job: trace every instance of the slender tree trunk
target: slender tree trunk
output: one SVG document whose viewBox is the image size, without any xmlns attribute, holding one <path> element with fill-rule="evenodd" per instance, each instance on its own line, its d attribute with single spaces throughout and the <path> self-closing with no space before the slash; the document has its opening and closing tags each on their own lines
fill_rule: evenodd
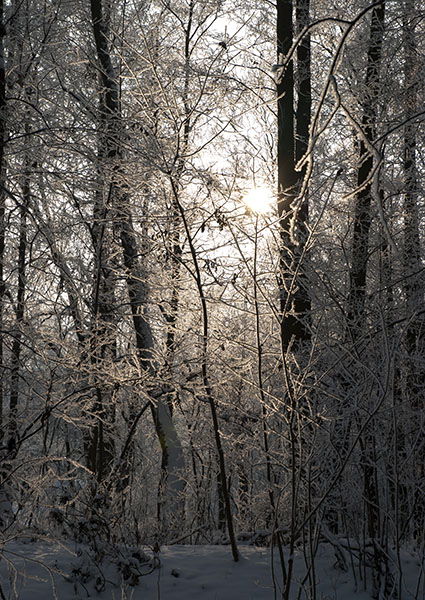
<svg viewBox="0 0 425 600">
<path fill-rule="evenodd" d="M 259 399 L 262 411 L 262 433 L 266 467 L 266 476 L 270 505 L 272 513 L 265 516 L 266 527 L 270 527 L 272 520 L 275 516 L 276 507 L 275 496 L 273 486 L 274 486 L 272 465 L 269 448 L 269 439 L 268 416 L 266 397 L 264 392 L 263 377 L 263 347 L 261 339 L 260 318 L 260 305 L 258 299 L 257 264 L 258 246 L 258 216 L 256 216 L 255 227 L 254 249 L 253 272 L 253 284 L 254 282 L 253 296 L 255 315 L 255 326 L 257 367 L 258 389 Z"/>
<path fill-rule="evenodd" d="M 372 173 L 374 165 L 374 158 L 368 146 L 374 142 L 380 97 L 380 70 L 384 28 L 385 2 L 372 9 L 367 58 L 367 66 L 365 82 L 365 98 L 363 102 L 362 127 L 363 136 L 359 142 L 359 164 L 357 172 L 357 185 L 359 190 L 355 198 L 353 234 L 351 252 L 351 262 L 347 308 L 347 341 L 354 345 L 354 353 L 358 352 L 357 343 L 367 327 L 365 315 L 366 303 L 366 286 L 369 251 L 369 236 L 372 219 L 371 203 L 372 199 Z M 368 424 L 367 429 L 360 440 L 361 462 L 366 510 L 367 533 L 374 546 L 374 588 L 379 587 L 380 557 L 379 543 L 380 525 L 380 504 L 375 447 L 375 419 Z M 350 423 L 345 423 L 338 431 L 340 438 L 337 442 L 343 461 L 347 449 L 346 445 Z M 358 428 L 362 428 L 360 418 L 357 414 Z"/>
<path fill-rule="evenodd" d="M 348 301 L 348 322 L 354 343 L 366 327 L 365 316 L 366 282 L 369 247 L 369 233 L 372 219 L 371 210 L 371 199 L 372 195 L 370 179 L 373 167 L 373 159 L 363 138 L 360 142 L 359 165 L 357 176 L 357 183 L 360 190 L 356 197 L 352 246 L 352 262 L 350 274 L 350 289 Z M 373 143 L 378 114 L 379 98 L 379 77 L 384 27 L 385 3 L 373 9 L 371 22 L 365 86 L 369 91 L 369 99 L 364 103 L 362 122 L 365 137 L 369 143 Z M 368 427 L 362 449 L 365 500 L 367 504 L 367 512 L 368 534 L 372 540 L 377 539 L 379 534 L 380 507 L 374 447 L 374 420 Z"/>
<path fill-rule="evenodd" d="M 405 103 L 406 115 L 406 123 L 404 127 L 404 158 L 403 162 L 404 178 L 404 243 L 403 256 L 405 279 L 404 285 L 408 323 L 405 338 L 407 357 L 405 388 L 411 410 L 412 422 L 408 430 L 420 430 L 423 425 L 423 391 L 425 383 L 425 320 L 423 316 L 415 314 L 423 307 L 423 292 L 424 288 L 422 267 L 418 209 L 418 184 L 416 126 L 411 120 L 418 109 L 420 66 L 418 62 L 417 47 L 414 28 L 415 18 L 414 1 L 405 0 L 404 27 L 404 67 L 406 99 Z M 413 486 L 412 493 L 413 508 L 412 512 L 413 536 L 419 540 L 423 535 L 425 512 L 425 500 L 423 489 L 425 478 L 425 442 L 419 440 L 415 448 L 414 472 L 411 474 Z M 408 441 L 401 435 L 400 439 L 405 445 Z M 400 448 L 400 452 L 406 452 L 406 448 Z"/>
<path fill-rule="evenodd" d="M 229 486 L 226 471 L 226 464 L 220 429 L 216 403 L 210 383 L 208 371 L 208 348 L 209 328 L 208 309 L 201 275 L 201 271 L 197 254 L 193 242 L 184 210 L 179 200 L 176 185 L 172 182 L 175 199 L 179 209 L 189 245 L 194 268 L 194 275 L 201 305 L 202 323 L 202 342 L 201 365 L 201 373 L 204 392 L 210 408 L 212 420 L 215 443 L 218 459 L 220 481 L 219 488 L 222 498 L 222 509 L 224 508 L 229 537 L 233 558 L 236 563 L 239 559 L 239 556 L 234 529 L 233 517 L 230 499 Z"/>
<path fill-rule="evenodd" d="M 86 444 L 88 466 L 96 476 L 99 483 L 110 473 L 115 455 L 113 430 L 115 418 L 114 395 L 114 383 L 108 380 L 107 375 L 116 356 L 116 328 L 115 275 L 113 266 L 113 232 L 114 210 L 109 196 L 112 189 L 103 183 L 105 154 L 105 145 L 104 138 L 108 130 L 108 111 L 104 103 L 104 95 L 101 93 L 100 112 L 98 187 L 95 193 L 95 201 L 91 231 L 95 257 L 92 308 L 92 321 L 90 331 L 90 348 L 89 353 L 94 375 L 94 398 L 90 410 L 90 417 L 94 422 L 87 437 Z"/>
<path fill-rule="evenodd" d="M 371 210 L 372 185 L 371 178 L 374 160 L 367 145 L 374 141 L 379 102 L 379 76 L 381 59 L 384 24 L 385 4 L 383 3 L 373 9 L 370 30 L 370 37 L 367 58 L 367 69 L 364 89 L 368 91 L 363 105 L 362 127 L 364 138 L 359 141 L 359 166 L 357 172 L 357 185 L 360 191 L 356 195 L 354 210 L 354 223 L 351 254 L 350 283 L 347 306 L 347 319 L 350 333 L 354 341 L 363 333 L 365 323 L 364 318 L 366 291 L 367 264 L 369 253 L 369 233 L 372 219 Z"/>
<path fill-rule="evenodd" d="M 295 82 L 293 60 L 287 60 L 294 41 L 294 18 L 296 31 L 298 35 L 309 22 L 309 0 L 299 0 L 295 3 L 290 0 L 277 0 L 277 53 L 278 65 L 288 62 L 282 72 L 277 71 L 277 109 L 278 115 L 277 132 L 278 200 L 278 210 L 281 242 L 280 259 L 280 271 L 281 344 L 286 386 L 286 418 L 289 441 L 288 455 L 289 461 L 291 498 L 290 539 L 290 555 L 286 569 L 281 557 L 284 582 L 283 599 L 288 600 L 290 596 L 293 568 L 293 556 L 298 519 L 300 515 L 299 498 L 299 485 L 303 475 L 303 443 L 299 436 L 299 425 L 302 409 L 298 404 L 288 367 L 289 351 L 297 352 L 299 365 L 302 364 L 310 339 L 310 313 L 311 307 L 305 272 L 308 210 L 308 204 L 305 181 L 306 167 L 298 171 L 295 164 L 305 155 L 308 143 L 311 107 L 310 52 L 310 40 L 307 34 L 297 46 L 297 69 Z M 295 108 L 295 88 L 297 92 L 297 104 Z"/>
<path fill-rule="evenodd" d="M 5 292 L 6 291 L 4 270 L 5 256 L 6 222 L 5 218 L 6 214 L 6 195 L 4 190 L 5 184 L 6 167 L 5 160 L 5 147 L 7 127 L 6 118 L 6 94 L 4 41 L 5 31 L 3 23 L 4 19 L 4 1 L 0 0 L 0 187 L 0 308 L 0 444 L 4 449 L 5 433 L 6 435 L 4 413 L 5 405 L 3 381 L 5 372 L 4 367 L 5 356 L 4 351 L 4 314 Z M 8 464 L 4 460 L 8 453 L 7 449 L 1 452 L 0 459 L 0 528 L 2 529 L 7 523 L 10 505 L 8 501 L 7 486 L 9 474 Z"/>
<path fill-rule="evenodd" d="M 4 16 L 4 1 L 0 0 L 0 446 L 4 436 L 4 430 L 3 413 L 4 409 L 3 382 L 4 349 L 3 338 L 4 325 L 3 321 L 4 317 L 3 311 L 5 291 L 4 270 L 5 236 L 6 232 L 5 213 L 5 204 L 6 196 L 4 191 L 6 171 L 5 158 L 5 141 L 7 128 L 6 123 L 5 66 L 4 43 L 5 29 L 3 24 Z"/>
<path fill-rule="evenodd" d="M 8 443 L 9 451 L 14 455 L 17 451 L 19 443 L 19 438 L 17 418 L 20 390 L 21 356 L 24 319 L 25 310 L 26 276 L 27 232 L 27 213 L 30 202 L 30 178 L 31 162 L 30 157 L 26 153 L 24 168 L 23 181 L 21 187 L 22 193 L 20 205 L 19 243 L 18 245 L 17 278 L 16 311 L 15 328 L 11 350 L 10 400 L 9 401 L 9 439 Z M 30 134 L 30 128 L 26 124 L 25 131 L 28 137 Z"/>
<path fill-rule="evenodd" d="M 310 339 L 308 320 L 310 305 L 303 272 L 304 249 L 306 238 L 306 224 L 308 216 L 307 198 L 299 196 L 306 170 L 296 171 L 296 160 L 303 156 L 307 147 L 310 119 L 311 96 L 310 83 L 310 48 L 309 37 L 305 36 L 298 48 L 298 70 L 297 74 L 298 90 L 297 118 L 295 123 L 294 114 L 294 73 L 293 60 L 289 61 L 282 74 L 278 73 L 277 89 L 278 127 L 278 207 L 281 235 L 281 288 L 282 336 L 284 351 L 288 350 L 291 346 L 295 349 Z M 293 4 L 291 0 L 277 0 L 277 42 L 278 64 L 282 63 L 292 47 L 293 39 Z M 297 7 L 298 30 L 302 30 L 302 23 L 308 23 L 309 2 L 299 1 Z"/>
</svg>

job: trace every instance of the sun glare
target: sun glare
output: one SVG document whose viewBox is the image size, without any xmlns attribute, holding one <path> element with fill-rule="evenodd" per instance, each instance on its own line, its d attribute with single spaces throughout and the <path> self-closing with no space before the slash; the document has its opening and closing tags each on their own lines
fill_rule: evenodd
<svg viewBox="0 0 425 600">
<path fill-rule="evenodd" d="M 273 196 L 270 190 L 264 187 L 255 187 L 248 192 L 243 198 L 243 202 L 255 213 L 259 214 L 265 213 L 271 210 L 274 200 Z"/>
</svg>

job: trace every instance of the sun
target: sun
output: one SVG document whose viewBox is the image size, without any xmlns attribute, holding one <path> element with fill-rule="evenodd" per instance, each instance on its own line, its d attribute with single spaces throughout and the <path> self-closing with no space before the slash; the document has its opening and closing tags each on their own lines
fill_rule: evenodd
<svg viewBox="0 0 425 600">
<path fill-rule="evenodd" d="M 274 198 L 269 188 L 263 187 L 254 187 L 243 197 L 243 201 L 251 210 L 253 212 L 257 214 L 261 214 L 269 212 L 272 208 Z"/>
</svg>

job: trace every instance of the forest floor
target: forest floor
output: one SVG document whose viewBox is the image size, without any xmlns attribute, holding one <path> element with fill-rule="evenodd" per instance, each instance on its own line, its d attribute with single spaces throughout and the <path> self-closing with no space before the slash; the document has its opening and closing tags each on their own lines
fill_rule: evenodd
<svg viewBox="0 0 425 600">
<path fill-rule="evenodd" d="M 83 544 L 63 544 L 45 539 L 24 538 L 6 543 L 0 554 L 0 600 L 67 600 L 89 598 L 104 600 L 270 600 L 281 598 L 282 574 L 276 549 L 265 548 L 247 545 L 240 545 L 241 560 L 237 563 L 233 562 L 229 546 L 194 546 L 184 545 L 164 546 L 157 554 L 146 548 L 145 554 L 127 548 L 116 555 L 112 561 L 105 557 L 101 547 L 96 555 Z M 358 569 L 349 564 L 346 571 L 337 566 L 333 548 L 328 544 L 322 544 L 318 550 L 315 561 L 316 600 L 371 600 L 371 591 L 366 589 Z M 405 600 L 425 600 L 424 574 L 425 564 L 412 552 L 404 551 L 401 556 L 402 581 L 400 599 Z M 307 571 L 302 551 L 296 553 L 291 600 L 310 598 L 309 589 L 310 580 L 302 581 Z M 150 560 L 146 564 L 143 557 Z"/>
</svg>

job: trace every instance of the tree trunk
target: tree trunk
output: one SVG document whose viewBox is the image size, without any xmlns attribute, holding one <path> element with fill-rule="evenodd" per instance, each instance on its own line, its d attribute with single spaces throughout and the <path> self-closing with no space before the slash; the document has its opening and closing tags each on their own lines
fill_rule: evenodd
<svg viewBox="0 0 425 600">
<path fill-rule="evenodd" d="M 353 234 L 351 252 L 351 262 L 347 308 L 347 334 L 346 341 L 354 345 L 353 355 L 358 353 L 358 341 L 367 328 L 365 313 L 366 305 L 366 287 L 369 250 L 369 236 L 372 219 L 371 203 L 372 199 L 372 183 L 374 159 L 369 147 L 375 141 L 380 95 L 380 69 L 384 29 L 385 3 L 374 7 L 372 11 L 367 56 L 367 67 L 364 88 L 364 98 L 362 109 L 362 136 L 359 142 L 359 159 L 357 173 L 357 182 L 358 192 L 355 197 Z M 372 418 L 360 440 L 360 458 L 363 475 L 363 492 L 366 509 L 366 522 L 367 532 L 374 548 L 374 588 L 379 587 L 380 558 L 379 542 L 380 526 L 380 504 L 375 446 L 375 429 L 376 421 Z M 337 429 L 338 438 L 336 443 L 340 450 L 340 457 L 343 461 L 348 448 L 346 446 L 351 423 L 345 423 Z M 356 414 L 359 432 L 362 428 L 360 415 Z M 349 398 L 349 389 L 346 394 Z M 366 405 L 366 411 L 370 409 Z"/>
<path fill-rule="evenodd" d="M 6 291 L 4 273 L 6 226 L 5 216 L 6 195 L 4 190 L 6 170 L 5 157 L 5 147 L 7 127 L 6 120 L 6 105 L 5 64 L 4 44 L 3 40 L 5 33 L 3 22 L 4 16 L 4 2 L 1 0 L 0 5 L 0 187 L 0 306 L 0 446 L 4 447 L 5 431 L 4 408 L 4 389 L 3 385 L 4 373 L 4 314 L 5 292 Z M 6 526 L 9 513 L 10 504 L 8 501 L 7 489 L 8 469 L 4 459 L 7 454 L 7 449 L 1 451 L 0 460 L 0 529 Z"/>
<path fill-rule="evenodd" d="M 357 172 L 357 184 L 359 191 L 356 196 L 354 210 L 354 222 L 351 255 L 350 283 L 347 306 L 347 320 L 350 333 L 354 342 L 363 333 L 365 323 L 364 318 L 366 291 L 366 285 L 367 265 L 369 253 L 369 233 L 372 219 L 371 210 L 372 184 L 371 179 L 374 160 L 367 145 L 374 141 L 379 102 L 379 75 L 381 58 L 384 23 L 385 4 L 383 3 L 373 9 L 370 30 L 370 37 L 367 58 L 367 69 L 364 89 L 366 99 L 363 103 L 362 128 L 364 137 L 359 141 L 359 166 Z"/>
<path fill-rule="evenodd" d="M 410 120 L 418 110 L 419 78 L 419 69 L 416 39 L 414 30 L 415 16 L 414 4 L 412 0 L 405 0 L 404 28 L 405 86 L 406 98 L 405 102 L 404 151 L 403 169 L 404 173 L 404 241 L 403 256 L 405 279 L 404 287 L 408 322 L 405 338 L 407 357 L 405 388 L 411 410 L 411 423 L 407 429 L 418 432 L 423 425 L 423 391 L 425 383 L 425 368 L 424 364 L 425 348 L 425 316 L 416 314 L 423 308 L 423 278 L 419 228 L 418 205 L 418 194 L 419 190 L 416 154 L 416 124 Z M 414 471 L 411 475 L 412 481 L 412 498 L 413 506 L 412 517 L 413 529 L 412 534 L 418 541 L 423 536 L 425 505 L 423 490 L 425 478 L 425 442 L 419 441 L 415 450 Z M 401 434 L 399 438 L 404 445 L 408 442 Z M 406 446 L 398 449 L 405 454 Z M 402 492 L 402 497 L 406 497 L 406 492 Z"/>
<path fill-rule="evenodd" d="M 3 410 L 4 412 L 3 379 L 4 371 L 3 367 L 4 363 L 4 347 L 3 340 L 4 322 L 3 324 L 4 312 L 3 308 L 5 293 L 4 268 L 5 238 L 5 204 L 6 196 L 4 191 L 6 171 L 5 159 L 4 155 L 5 151 L 5 142 L 7 127 L 6 122 L 5 67 L 4 44 L 3 40 L 5 33 L 5 29 L 3 24 L 4 14 L 4 1 L 0 0 L 0 445 L 2 445 L 4 434 Z"/>
<path fill-rule="evenodd" d="M 289 461 L 291 497 L 290 538 L 290 556 L 286 570 L 281 556 L 284 583 L 283 598 L 289 600 L 293 570 L 293 556 L 298 519 L 302 510 L 299 505 L 299 484 L 303 476 L 302 441 L 299 437 L 299 420 L 303 408 L 298 405 L 287 360 L 290 351 L 297 352 L 298 364 L 302 365 L 310 338 L 310 327 L 309 322 L 311 305 L 307 286 L 305 270 L 306 264 L 305 258 L 307 234 L 308 204 L 305 184 L 306 168 L 298 171 L 295 163 L 305 155 L 308 143 L 311 105 L 310 58 L 310 40 L 308 35 L 303 37 L 297 47 L 297 66 L 295 87 L 293 59 L 287 60 L 294 41 L 294 15 L 297 35 L 309 22 L 309 0 L 300 0 L 295 4 L 296 12 L 292 0 L 277 0 L 277 55 L 278 65 L 286 64 L 281 74 L 278 67 L 277 82 L 277 109 L 278 115 L 277 132 L 278 200 L 278 210 L 281 242 L 280 263 L 281 345 L 286 387 L 285 398 L 289 443 L 288 453 Z M 295 95 L 296 88 L 297 94 L 297 105 L 294 111 Z"/>
<path fill-rule="evenodd" d="M 18 253 L 17 276 L 16 317 L 16 322 L 11 351 L 10 401 L 9 404 L 9 436 L 8 445 L 10 453 L 15 454 L 17 450 L 19 442 L 19 438 L 17 418 L 20 384 L 20 372 L 21 368 L 20 364 L 24 319 L 26 283 L 26 263 L 27 241 L 27 212 L 30 201 L 30 186 L 28 157 L 26 157 L 26 162 L 24 176 L 24 180 L 22 186 L 22 200 L 20 208 L 20 220 Z"/>
<path fill-rule="evenodd" d="M 135 337 L 138 361 L 142 371 L 155 377 L 156 370 L 152 332 L 146 317 L 147 291 L 145 277 L 140 261 L 136 234 L 134 229 L 128 195 L 121 168 L 122 152 L 121 141 L 123 130 L 120 108 L 117 80 L 110 53 L 101 0 L 91 0 L 92 25 L 99 64 L 103 98 L 102 103 L 107 124 L 104 136 L 105 154 L 111 166 L 109 199 L 114 208 L 121 244 Z M 170 506 L 179 504 L 178 497 L 185 485 L 181 475 L 184 465 L 184 459 L 181 445 L 167 404 L 162 401 L 161 394 L 155 394 L 152 398 L 151 408 L 156 430 L 162 451 L 162 468 L 167 470 L 167 496 Z"/>
<path fill-rule="evenodd" d="M 114 395 L 114 383 L 108 380 L 107 375 L 116 356 L 116 324 L 115 277 L 113 261 L 113 225 L 114 215 L 109 196 L 111 191 L 109 186 L 105 186 L 103 182 L 105 153 L 104 137 L 108 129 L 108 112 L 103 103 L 105 94 L 101 94 L 100 107 L 100 126 L 98 160 L 98 188 L 95 193 L 95 199 L 91 231 L 95 258 L 93 278 L 92 319 L 89 337 L 90 341 L 89 355 L 93 370 L 95 396 L 89 410 L 89 419 L 94 422 L 89 431 L 86 442 L 88 466 L 99 482 L 110 474 L 115 455 L 113 430 L 115 418 Z"/>
<path fill-rule="evenodd" d="M 305 282 L 303 267 L 308 211 L 307 197 L 299 196 L 306 171 L 296 171 L 296 161 L 303 156 L 307 147 L 310 119 L 311 94 L 310 85 L 310 48 L 309 37 L 305 36 L 297 51 L 298 63 L 297 77 L 298 89 L 297 119 L 294 123 L 294 73 L 293 60 L 289 61 L 281 76 L 278 70 L 277 93 L 278 122 L 277 126 L 278 146 L 278 208 L 281 237 L 281 309 L 282 317 L 281 330 L 284 352 L 292 347 L 295 351 L 303 342 L 308 342 L 310 335 L 308 320 L 310 309 L 310 302 Z M 293 41 L 293 3 L 289 0 L 277 0 L 277 44 L 278 64 L 282 64 L 291 49 Z M 297 4 L 297 29 L 301 31 L 303 23 L 308 23 L 309 2 L 304 0 Z"/>
</svg>

